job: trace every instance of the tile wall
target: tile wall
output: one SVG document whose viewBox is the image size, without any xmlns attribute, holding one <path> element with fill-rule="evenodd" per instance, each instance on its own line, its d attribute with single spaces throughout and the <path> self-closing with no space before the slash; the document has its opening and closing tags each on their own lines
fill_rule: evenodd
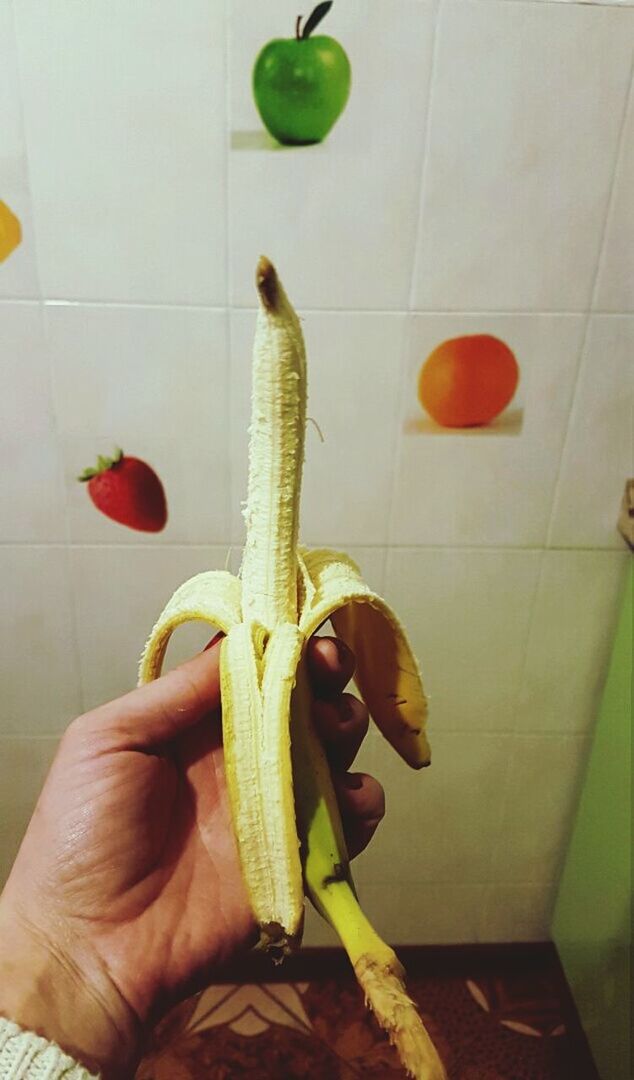
<svg viewBox="0 0 634 1080">
<path fill-rule="evenodd" d="M 634 366 L 634 101 L 632 87 L 634 12 L 630 6 L 506 0 L 337 0 L 323 29 L 343 43 L 352 64 L 353 88 L 346 110 L 323 145 L 277 150 L 264 136 L 249 86 L 254 55 L 270 37 L 292 35 L 296 3 L 202 0 L 91 0 L 0 0 L 0 196 L 22 222 L 23 242 L 0 266 L 0 590 L 4 600 L 0 622 L 0 877 L 6 874 L 59 734 L 76 713 L 129 688 L 149 625 L 178 582 L 204 568 L 235 562 L 242 537 L 255 262 L 262 251 L 274 259 L 301 314 L 309 350 L 310 411 L 325 436 L 308 427 L 302 532 L 307 543 L 346 546 L 407 622 L 430 692 L 433 769 L 413 775 L 372 734 L 360 760 L 385 783 L 389 816 L 356 871 L 367 909 L 391 939 L 422 943 L 544 938 L 596 714 L 628 555 L 615 526 L 623 484 L 632 471 L 630 391 Z M 416 436 L 416 378 L 422 362 L 438 342 L 471 332 L 494 334 L 509 344 L 520 362 L 520 430 Z M 167 487 L 171 520 L 163 533 L 145 538 L 98 515 L 73 477 L 114 444 L 153 462 Z M 180 656 L 201 645 L 194 632 L 175 645 Z M 328 941 L 327 931 L 310 918 L 308 941 Z"/>
</svg>

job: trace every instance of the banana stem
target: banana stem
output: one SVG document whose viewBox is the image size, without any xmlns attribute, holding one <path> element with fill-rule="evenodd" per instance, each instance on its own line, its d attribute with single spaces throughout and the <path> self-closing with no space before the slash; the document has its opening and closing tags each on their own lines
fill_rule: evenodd
<svg viewBox="0 0 634 1080">
<path fill-rule="evenodd" d="M 306 891 L 317 910 L 335 929 L 349 957 L 366 1000 L 381 1027 L 386 1031 L 409 1075 L 417 1080 L 446 1080 L 445 1070 L 414 1004 L 405 991 L 403 969 L 394 951 L 379 937 L 360 907 L 350 872 L 340 816 L 327 760 L 311 721 L 311 702 L 304 656 L 298 667 L 291 707 L 291 738 L 297 819 Z"/>
<path fill-rule="evenodd" d="M 336 882 L 327 886 L 319 895 L 319 906 L 338 934 L 350 959 L 367 1004 L 371 1007 L 377 1021 L 386 1032 L 408 1074 L 416 1080 L 446 1080 L 446 1074 L 440 1058 L 412 1000 L 406 993 L 403 968 L 395 953 L 378 935 L 362 911 L 356 897 L 347 882 Z"/>
</svg>

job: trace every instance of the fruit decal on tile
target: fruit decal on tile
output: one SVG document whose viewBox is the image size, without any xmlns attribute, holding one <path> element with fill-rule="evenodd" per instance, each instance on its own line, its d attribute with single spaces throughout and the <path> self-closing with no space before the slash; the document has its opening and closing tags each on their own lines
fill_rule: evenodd
<svg viewBox="0 0 634 1080">
<path fill-rule="evenodd" d="M 167 522 L 167 505 L 163 485 L 154 470 L 145 462 L 135 457 L 125 455 L 121 449 L 117 449 L 112 458 L 99 455 L 96 467 L 87 468 L 77 479 L 87 485 L 88 493 L 95 507 L 108 517 L 120 524 L 142 532 L 160 532 Z"/>
<path fill-rule="evenodd" d="M 498 421 L 513 400 L 519 383 L 519 366 L 512 350 L 500 339 L 487 333 L 460 336 L 443 341 L 428 356 L 420 368 L 417 385 L 418 402 L 433 425 L 418 425 L 419 430 L 428 430 L 430 434 L 436 424 L 440 429 L 463 430 L 490 428 L 497 420 L 496 429 L 512 433 L 518 429 L 519 411 L 506 414 L 509 421 L 505 425 Z"/>
<path fill-rule="evenodd" d="M 20 221 L 8 206 L 0 199 L 0 263 L 4 261 L 19 245 L 22 239 L 22 232 Z"/>
<path fill-rule="evenodd" d="M 332 6 L 332 0 L 317 5 L 302 27 L 302 15 L 297 18 L 294 38 L 271 40 L 263 47 L 256 60 L 253 72 L 253 92 L 257 109 L 268 132 L 280 143 L 287 146 L 311 145 L 324 140 L 345 108 L 350 91 L 351 69 L 346 52 L 337 40 L 327 35 L 311 35 Z"/>
</svg>

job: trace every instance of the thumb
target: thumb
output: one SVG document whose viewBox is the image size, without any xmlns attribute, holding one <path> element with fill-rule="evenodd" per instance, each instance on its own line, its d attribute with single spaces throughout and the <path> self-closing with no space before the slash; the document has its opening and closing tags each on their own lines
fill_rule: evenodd
<svg viewBox="0 0 634 1080">
<path fill-rule="evenodd" d="M 146 749 L 160 743 L 169 741 L 220 707 L 220 635 L 216 635 L 205 651 L 156 680 L 116 700 L 98 708 L 84 718 L 91 729 L 107 735 L 110 747 L 121 749 Z"/>
</svg>

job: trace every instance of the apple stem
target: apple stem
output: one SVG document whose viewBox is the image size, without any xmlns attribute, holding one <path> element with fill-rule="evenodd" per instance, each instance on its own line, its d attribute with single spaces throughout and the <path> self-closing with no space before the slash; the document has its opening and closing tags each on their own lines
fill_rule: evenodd
<svg viewBox="0 0 634 1080">
<path fill-rule="evenodd" d="M 296 40 L 301 40 L 301 24 L 303 16 L 299 14 L 296 19 L 296 26 L 295 28 Z"/>
</svg>

